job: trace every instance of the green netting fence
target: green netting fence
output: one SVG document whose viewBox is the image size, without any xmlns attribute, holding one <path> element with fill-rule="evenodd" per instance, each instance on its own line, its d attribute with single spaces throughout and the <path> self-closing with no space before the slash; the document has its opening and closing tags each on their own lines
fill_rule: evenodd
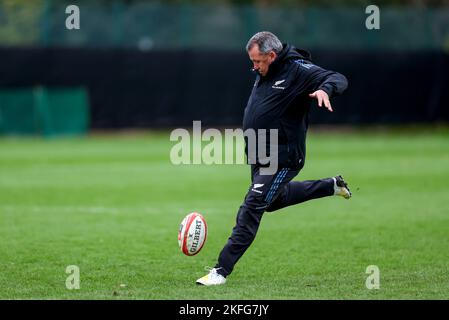
<svg viewBox="0 0 449 320">
<path fill-rule="evenodd" d="M 368 30 L 364 24 L 368 16 L 365 11 L 367 3 L 349 7 L 336 6 L 322 7 L 296 7 L 217 5 L 173 5 L 149 2 L 129 2 L 114 0 L 101 2 L 54 0 L 9 0 L 0 2 L 0 45 L 5 46 L 23 45 L 30 46 L 85 47 L 137 47 L 144 50 L 194 48 L 241 49 L 252 34 L 258 31 L 267 30 L 273 31 L 283 40 L 294 43 L 299 46 L 344 49 L 397 49 L 402 50 L 437 49 L 449 50 L 449 7 L 424 7 L 408 6 L 398 7 L 380 6 L 380 30 Z M 68 15 L 64 12 L 69 4 L 77 4 L 80 11 L 80 30 L 68 30 L 64 24 Z"/>
<path fill-rule="evenodd" d="M 41 135 L 49 137 L 51 136 L 72 135 L 83 135 L 87 132 L 89 123 L 89 104 L 87 92 L 84 88 L 50 88 L 39 86 L 32 88 L 22 88 L 4 89 L 0 90 L 0 134 L 9 135 Z"/>
</svg>

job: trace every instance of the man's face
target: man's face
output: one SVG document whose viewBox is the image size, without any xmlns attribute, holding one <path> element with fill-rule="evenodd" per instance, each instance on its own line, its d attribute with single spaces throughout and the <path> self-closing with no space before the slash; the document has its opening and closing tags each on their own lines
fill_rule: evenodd
<svg viewBox="0 0 449 320">
<path fill-rule="evenodd" d="M 249 57 L 253 64 L 253 66 L 254 70 L 259 72 L 262 76 L 264 76 L 268 73 L 269 66 L 275 59 L 277 55 L 274 51 L 270 51 L 269 53 L 265 54 L 264 54 L 259 51 L 259 47 L 256 43 L 248 52 Z"/>
</svg>

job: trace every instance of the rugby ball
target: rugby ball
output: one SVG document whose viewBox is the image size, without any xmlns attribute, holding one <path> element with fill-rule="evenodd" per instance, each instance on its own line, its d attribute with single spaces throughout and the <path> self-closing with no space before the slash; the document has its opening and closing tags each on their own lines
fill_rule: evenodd
<svg viewBox="0 0 449 320">
<path fill-rule="evenodd" d="M 181 250 L 185 255 L 190 256 L 196 255 L 202 248 L 206 240 L 207 234 L 207 226 L 206 222 L 204 218 L 201 214 L 196 212 L 192 212 L 185 217 L 182 221 L 179 228 L 178 235 L 178 244 Z"/>
</svg>

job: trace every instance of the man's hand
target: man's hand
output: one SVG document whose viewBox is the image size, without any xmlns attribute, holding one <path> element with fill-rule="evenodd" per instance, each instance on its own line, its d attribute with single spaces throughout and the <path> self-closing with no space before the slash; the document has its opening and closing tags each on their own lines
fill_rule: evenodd
<svg viewBox="0 0 449 320">
<path fill-rule="evenodd" d="M 331 106 L 328 94 L 324 91 L 322 90 L 318 90 L 314 92 L 310 94 L 309 93 L 309 97 L 314 98 L 318 100 L 318 106 L 321 107 L 324 101 L 324 105 L 331 113 L 333 110 Z"/>
</svg>

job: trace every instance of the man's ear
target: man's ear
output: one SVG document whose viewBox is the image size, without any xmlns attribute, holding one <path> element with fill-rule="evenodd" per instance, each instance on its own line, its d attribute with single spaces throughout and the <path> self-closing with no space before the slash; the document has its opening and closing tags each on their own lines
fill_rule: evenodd
<svg viewBox="0 0 449 320">
<path fill-rule="evenodd" d="M 272 62 L 276 59 L 277 55 L 274 51 L 270 51 L 269 54 L 271 61 Z"/>
</svg>

